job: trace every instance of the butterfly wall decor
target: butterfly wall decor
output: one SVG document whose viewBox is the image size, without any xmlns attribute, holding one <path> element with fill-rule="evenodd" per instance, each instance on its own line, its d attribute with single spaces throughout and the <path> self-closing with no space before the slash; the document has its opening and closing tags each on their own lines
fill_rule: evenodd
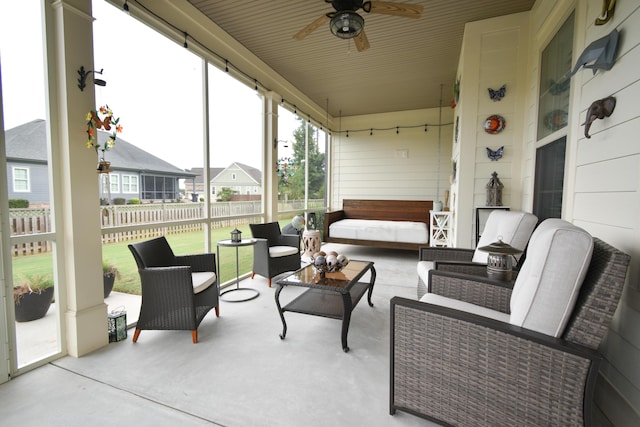
<svg viewBox="0 0 640 427">
<path fill-rule="evenodd" d="M 504 84 L 497 90 L 495 90 L 491 88 L 488 88 L 489 95 L 491 99 L 495 102 L 496 101 L 501 101 L 504 96 L 505 96 L 506 92 L 506 84 Z"/>
<path fill-rule="evenodd" d="M 503 157 L 504 146 L 501 146 L 501 147 L 495 150 L 490 149 L 492 148 L 486 147 L 487 153 L 488 158 L 492 160 L 492 161 L 496 161 Z"/>
</svg>

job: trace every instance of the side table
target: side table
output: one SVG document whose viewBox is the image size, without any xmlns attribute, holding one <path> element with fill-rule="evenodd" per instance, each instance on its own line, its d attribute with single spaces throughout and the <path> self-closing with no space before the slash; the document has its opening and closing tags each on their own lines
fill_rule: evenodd
<svg viewBox="0 0 640 427">
<path fill-rule="evenodd" d="M 218 275 L 220 273 L 220 247 L 235 247 L 236 253 L 236 287 L 224 291 L 220 293 L 220 299 L 227 302 L 239 302 L 248 301 L 257 298 L 259 295 L 259 291 L 253 288 L 239 287 L 239 268 L 238 251 L 240 246 L 252 246 L 256 244 L 256 239 L 243 239 L 239 242 L 234 242 L 229 239 L 225 240 L 221 240 L 217 244 Z M 225 295 L 236 291 L 242 291 L 242 293 L 249 293 L 249 296 L 243 298 L 242 296 L 237 298 L 222 298 Z"/>
<path fill-rule="evenodd" d="M 320 231 L 316 230 L 305 230 L 302 237 L 303 241 L 304 250 L 303 257 L 310 259 L 316 252 L 320 251 L 321 247 L 321 240 Z"/>
</svg>

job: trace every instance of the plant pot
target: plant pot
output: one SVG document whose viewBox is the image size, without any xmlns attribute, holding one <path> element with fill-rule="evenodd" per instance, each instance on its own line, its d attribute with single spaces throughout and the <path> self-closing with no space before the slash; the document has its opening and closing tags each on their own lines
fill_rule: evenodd
<svg viewBox="0 0 640 427">
<path fill-rule="evenodd" d="M 110 294 L 113 288 L 115 280 L 115 273 L 104 273 L 103 275 L 104 287 L 104 298 L 107 298 Z"/>
<path fill-rule="evenodd" d="M 26 293 L 21 296 L 19 302 L 15 303 L 15 320 L 19 322 L 26 322 L 39 319 L 45 316 L 52 302 L 53 297 L 54 287 L 50 287 L 43 290 L 39 293 Z"/>
</svg>

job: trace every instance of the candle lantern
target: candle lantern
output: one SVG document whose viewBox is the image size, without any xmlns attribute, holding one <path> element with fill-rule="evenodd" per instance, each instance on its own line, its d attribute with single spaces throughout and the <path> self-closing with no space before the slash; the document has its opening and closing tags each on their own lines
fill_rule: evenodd
<svg viewBox="0 0 640 427">
<path fill-rule="evenodd" d="M 497 175 L 499 175 L 495 171 L 492 173 L 492 177 L 489 181 L 486 186 L 486 206 L 502 206 L 502 191 L 504 187 Z"/>
<path fill-rule="evenodd" d="M 231 241 L 235 243 L 238 243 L 242 241 L 242 237 L 241 236 L 242 232 L 236 228 L 232 231 L 231 232 Z"/>
<path fill-rule="evenodd" d="M 501 237 L 498 237 L 498 241 L 494 242 L 489 245 L 477 248 L 482 251 L 489 252 L 487 263 L 487 276 L 494 279 L 506 281 L 512 280 L 513 259 L 516 254 L 522 253 L 522 251 L 508 244 L 503 242 Z"/>
</svg>

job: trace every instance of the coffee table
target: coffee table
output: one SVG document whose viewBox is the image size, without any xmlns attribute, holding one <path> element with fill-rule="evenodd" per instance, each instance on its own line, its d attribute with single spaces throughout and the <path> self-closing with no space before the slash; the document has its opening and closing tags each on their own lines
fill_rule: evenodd
<svg viewBox="0 0 640 427">
<path fill-rule="evenodd" d="M 275 294 L 276 305 L 283 324 L 283 330 L 280 338 L 285 339 L 287 328 L 283 312 L 293 312 L 342 320 L 342 328 L 341 335 L 343 351 L 348 353 L 347 337 L 351 315 L 351 313 L 367 290 L 368 305 L 372 307 L 371 297 L 376 276 L 376 272 L 372 262 L 352 260 L 341 272 L 320 274 L 316 272 L 311 264 L 304 267 L 277 282 L 278 287 Z M 310 288 L 304 292 L 282 308 L 279 300 L 281 291 L 288 286 L 292 286 Z M 359 281 L 368 272 L 372 273 L 368 283 Z"/>
</svg>

